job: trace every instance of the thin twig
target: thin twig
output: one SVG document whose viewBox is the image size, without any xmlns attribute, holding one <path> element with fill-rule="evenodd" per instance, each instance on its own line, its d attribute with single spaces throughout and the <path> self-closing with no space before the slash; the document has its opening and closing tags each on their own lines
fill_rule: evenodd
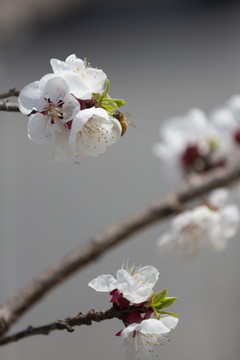
<svg viewBox="0 0 240 360">
<path fill-rule="evenodd" d="M 74 326 L 88 325 L 88 326 L 92 324 L 92 322 L 99 322 L 110 319 L 115 318 L 122 319 L 124 315 L 128 314 L 128 313 L 133 310 L 137 308 L 133 307 L 129 307 L 121 310 L 114 307 L 109 308 L 108 310 L 96 311 L 93 309 L 86 313 L 85 314 L 81 313 L 74 317 L 70 317 L 60 320 L 54 322 L 43 326 L 38 327 L 34 327 L 30 326 L 24 330 L 8 336 L 0 337 L 0 346 L 2 346 L 10 343 L 19 341 L 21 339 L 32 336 L 37 335 L 47 335 L 51 332 L 57 330 L 66 330 L 69 332 L 74 332 Z"/>
<path fill-rule="evenodd" d="M 130 216 L 125 220 L 109 228 L 81 245 L 71 253 L 58 262 L 55 266 L 48 268 L 27 286 L 21 290 L 0 308 L 0 334 L 4 335 L 11 325 L 17 321 L 20 316 L 28 310 L 54 287 L 61 283 L 72 274 L 100 256 L 113 247 L 120 244 L 133 234 L 158 221 L 176 213 L 180 210 L 185 203 L 218 187 L 229 185 L 240 178 L 240 165 L 234 168 L 230 168 L 220 169 L 205 175 L 192 177 L 182 186 L 168 196 L 165 200 L 152 203 Z"/>
<path fill-rule="evenodd" d="M 7 100 L 2 100 L 4 101 L 0 101 L 0 111 L 16 112 L 20 112 L 19 107 L 17 103 L 8 102 Z"/>
<path fill-rule="evenodd" d="M 6 92 L 0 94 L 0 99 L 2 99 L 14 96 L 17 97 L 19 96 L 20 91 L 15 88 L 12 88 L 10 89 Z"/>
</svg>

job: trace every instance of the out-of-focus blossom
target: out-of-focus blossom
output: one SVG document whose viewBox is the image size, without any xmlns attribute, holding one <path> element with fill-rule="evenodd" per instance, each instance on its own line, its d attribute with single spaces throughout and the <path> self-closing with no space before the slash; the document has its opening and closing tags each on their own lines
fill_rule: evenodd
<svg viewBox="0 0 240 360">
<path fill-rule="evenodd" d="M 208 200 L 202 205 L 195 207 L 194 209 L 185 211 L 176 216 L 171 222 L 169 231 L 161 236 L 157 241 L 157 245 L 160 249 L 175 253 L 177 255 L 186 258 L 190 258 L 198 254 L 204 250 L 210 250 L 221 251 L 226 247 L 228 239 L 232 238 L 236 233 L 239 227 L 239 222 L 240 218 L 239 209 L 234 205 L 225 205 L 228 198 L 227 190 L 220 189 L 211 193 Z"/>
<path fill-rule="evenodd" d="M 168 119 L 160 129 L 161 142 L 153 146 L 153 153 L 166 163 L 170 169 L 177 169 L 185 173 L 193 172 L 202 173 L 217 167 L 225 166 L 227 159 L 226 154 L 228 145 L 224 139 L 224 135 L 212 126 L 205 114 L 199 109 L 191 109 L 185 116 Z"/>
<path fill-rule="evenodd" d="M 121 333 L 121 343 L 126 346 L 127 355 L 126 358 L 129 359 L 135 358 L 139 360 L 147 358 L 150 359 L 157 357 L 156 345 L 163 344 L 163 342 L 167 340 L 167 336 L 176 326 L 178 322 L 178 318 L 171 316 L 163 316 L 160 320 L 154 319 L 146 319 L 139 323 L 133 323 L 126 327 Z"/>
</svg>

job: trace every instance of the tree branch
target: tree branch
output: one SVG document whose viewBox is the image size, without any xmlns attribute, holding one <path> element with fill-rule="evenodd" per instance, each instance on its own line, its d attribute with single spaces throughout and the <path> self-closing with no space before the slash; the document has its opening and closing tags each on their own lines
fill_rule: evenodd
<svg viewBox="0 0 240 360">
<path fill-rule="evenodd" d="M 158 221 L 178 212 L 186 202 L 192 200 L 201 195 L 202 195 L 215 188 L 229 185 L 240 178 L 240 165 L 234 168 L 228 168 L 216 170 L 208 174 L 201 176 L 195 176 L 188 179 L 184 184 L 162 201 L 155 202 L 145 207 L 134 214 L 130 215 L 127 219 L 111 227 L 82 244 L 76 249 L 53 266 L 47 269 L 28 285 L 20 291 L 3 305 L 0 309 L 0 335 L 6 333 L 10 326 L 17 321 L 19 317 L 29 309 L 46 294 L 72 274 L 90 262 L 98 258 L 106 251 L 118 244 L 119 245 L 129 237 L 148 226 Z"/>
<path fill-rule="evenodd" d="M 27 329 L 5 337 L 0 337 L 0 346 L 2 346 L 14 342 L 16 342 L 23 338 L 32 336 L 37 335 L 47 335 L 51 332 L 57 330 L 66 330 L 69 332 L 74 332 L 74 326 L 88 325 L 88 326 L 92 324 L 92 322 L 99 322 L 110 319 L 115 318 L 122 319 L 124 315 L 128 314 L 131 311 L 137 309 L 133 306 L 122 310 L 113 307 L 108 310 L 96 311 L 93 309 L 86 313 L 85 314 L 81 313 L 74 317 L 70 317 L 60 320 L 54 322 L 43 326 L 38 327 L 34 327 L 30 326 Z"/>
<path fill-rule="evenodd" d="M 1 94 L 0 95 L 0 99 L 2 99 L 14 96 L 17 97 L 19 96 L 20 91 L 15 88 L 12 88 L 8 90 L 8 91 Z"/>
<path fill-rule="evenodd" d="M 8 100 L 2 100 L 4 101 L 0 101 L 0 111 L 16 112 L 20 112 L 19 108 L 17 103 L 8 102 Z"/>
</svg>

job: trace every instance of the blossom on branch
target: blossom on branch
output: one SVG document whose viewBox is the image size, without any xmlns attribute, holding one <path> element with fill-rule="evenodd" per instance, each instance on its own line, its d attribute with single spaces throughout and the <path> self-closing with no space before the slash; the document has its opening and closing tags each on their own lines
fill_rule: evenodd
<svg viewBox="0 0 240 360">
<path fill-rule="evenodd" d="M 129 269 L 128 262 L 125 268 L 125 262 L 122 269 L 118 270 L 115 278 L 109 274 L 99 276 L 87 284 L 97 291 L 110 292 L 112 302 L 114 307 L 121 309 L 128 309 L 130 312 L 124 312 L 121 316 L 122 321 L 126 327 L 115 335 L 120 337 L 121 344 L 126 346 L 127 354 L 127 359 L 135 358 L 140 359 L 146 355 L 152 359 L 152 356 L 157 355 L 154 346 L 158 344 L 162 344 L 166 339 L 169 332 L 175 328 L 178 322 L 178 315 L 165 311 L 165 308 L 169 307 L 178 298 L 174 297 L 167 297 L 167 289 L 153 294 L 152 288 L 156 284 L 159 274 L 158 270 L 154 267 L 149 265 L 142 267 L 133 266 Z M 154 315 L 155 319 L 150 317 Z"/>
<path fill-rule="evenodd" d="M 122 134 L 122 128 L 120 120 L 114 116 L 117 109 L 125 104 L 124 100 L 111 98 L 108 93 L 109 89 L 109 81 L 106 75 L 102 70 L 91 68 L 86 62 L 76 57 L 76 55 L 70 55 L 64 62 L 57 59 L 52 59 L 51 63 L 54 74 L 45 75 L 40 81 L 36 81 L 28 85 L 20 92 L 19 99 L 19 108 L 22 113 L 26 115 L 30 115 L 28 126 L 28 134 L 30 139 L 39 144 L 44 144 L 51 139 L 53 145 L 52 158 L 56 160 L 71 159 L 75 160 L 80 157 L 91 156 L 95 157 L 105 152 L 106 148 L 116 142 Z"/>
<path fill-rule="evenodd" d="M 160 249 L 168 252 L 172 252 L 181 257 L 186 258 L 190 258 L 198 254 L 204 250 L 208 250 L 221 251 L 226 247 L 228 239 L 234 237 L 239 227 L 240 214 L 238 207 L 234 205 L 226 205 L 229 195 L 227 189 L 219 189 L 212 192 L 207 200 L 191 210 L 186 210 L 175 217 L 171 222 L 169 232 L 162 235 L 157 241 L 157 245 Z"/>
</svg>

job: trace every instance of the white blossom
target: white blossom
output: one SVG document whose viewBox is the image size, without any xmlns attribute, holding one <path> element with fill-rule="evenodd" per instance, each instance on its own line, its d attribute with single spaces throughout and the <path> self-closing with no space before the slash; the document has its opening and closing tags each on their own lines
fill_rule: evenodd
<svg viewBox="0 0 240 360">
<path fill-rule="evenodd" d="M 102 292 L 110 292 L 113 290 L 118 289 L 122 293 L 124 298 L 135 304 L 139 304 L 147 300 L 152 295 L 153 291 L 152 290 L 158 279 L 159 273 L 155 267 L 149 265 L 142 267 L 138 268 L 134 266 L 130 269 L 125 269 L 123 268 L 117 271 L 116 278 L 110 275 L 101 275 L 91 281 L 88 285 L 97 291 Z"/>
<path fill-rule="evenodd" d="M 121 333 L 121 344 L 126 346 L 127 355 L 126 357 L 127 359 L 136 358 L 139 360 L 148 359 L 152 359 L 157 357 L 156 345 L 163 344 L 163 342 L 167 340 L 167 334 L 176 327 L 178 322 L 178 318 L 171 316 L 165 316 L 160 318 L 160 320 L 154 319 L 150 319 L 144 320 L 140 323 L 135 323 L 131 324 L 124 329 Z"/>
<path fill-rule="evenodd" d="M 106 148 L 116 142 L 120 138 L 122 130 L 121 126 L 118 120 L 108 114 L 104 109 L 92 107 L 88 109 L 82 110 L 77 113 L 73 121 L 69 138 L 69 147 L 76 157 L 91 156 L 97 156 L 105 152 Z"/>
<path fill-rule="evenodd" d="M 102 70 L 90 67 L 88 63 L 78 58 L 73 54 L 68 56 L 66 60 L 62 61 L 57 59 L 51 59 L 50 62 L 54 73 L 64 78 L 69 85 L 71 89 L 72 94 L 78 98 L 83 100 L 92 99 L 92 93 L 97 93 L 102 94 L 105 88 L 107 76 Z"/>
<path fill-rule="evenodd" d="M 199 109 L 192 109 L 184 117 L 176 117 L 169 119 L 161 126 L 160 131 L 161 142 L 153 146 L 153 153 L 167 164 L 168 168 L 185 172 L 202 172 L 218 166 L 223 166 L 226 159 L 226 151 L 227 145 L 222 134 L 213 127 L 204 113 Z"/>
<path fill-rule="evenodd" d="M 160 237 L 157 242 L 157 246 L 161 249 L 172 252 L 180 256 L 187 258 L 193 257 L 203 250 L 210 250 L 221 251 L 226 247 L 228 239 L 232 238 L 238 230 L 240 217 L 239 210 L 236 205 L 226 205 L 227 195 L 226 190 L 220 189 L 222 190 L 217 190 L 211 194 L 206 205 L 201 205 L 194 208 L 194 209 L 185 211 L 176 216 L 171 222 L 169 231 Z"/>
<path fill-rule="evenodd" d="M 28 85 L 20 92 L 19 99 L 19 108 L 22 113 L 26 115 L 31 114 L 28 123 L 28 135 L 31 140 L 39 144 L 44 144 L 49 140 L 54 132 L 61 134 L 66 131 L 67 132 L 68 122 L 71 122 L 80 109 L 80 104 L 71 93 L 68 85 L 63 78 L 57 76 L 52 74 L 47 74 L 40 81 L 36 81 Z"/>
</svg>

